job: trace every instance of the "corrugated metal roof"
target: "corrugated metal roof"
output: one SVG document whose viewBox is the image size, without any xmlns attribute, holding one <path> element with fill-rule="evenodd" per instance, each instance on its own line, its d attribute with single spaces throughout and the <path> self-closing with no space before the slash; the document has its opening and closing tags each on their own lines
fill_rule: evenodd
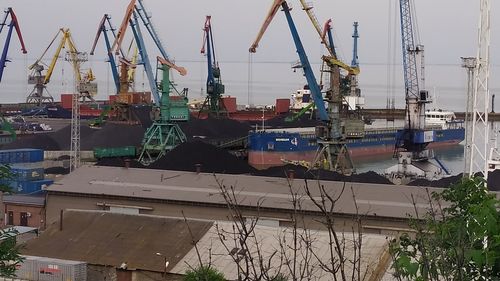
<svg viewBox="0 0 500 281">
<path fill-rule="evenodd" d="M 238 267 L 228 252 L 233 249 L 233 236 L 227 233 L 233 233 L 233 224 L 229 222 L 217 222 L 219 229 L 214 225 L 200 241 L 197 245 L 202 257 L 202 261 L 206 266 L 210 261 L 213 266 L 224 274 L 228 280 L 237 280 L 238 272 Z M 255 241 L 258 241 L 265 265 L 275 251 L 278 251 L 271 260 L 270 268 L 276 269 L 293 256 L 292 245 L 293 237 L 291 228 L 273 227 L 257 225 L 253 234 L 248 240 L 253 257 L 257 263 L 259 258 Z M 365 277 L 361 280 L 369 280 L 373 272 L 379 265 L 382 256 L 387 249 L 388 242 L 386 236 L 370 234 L 364 234 L 362 240 L 361 275 Z M 318 258 L 327 264 L 330 258 L 329 234 L 325 231 L 310 232 L 311 238 L 307 239 L 312 243 L 312 248 L 315 254 L 308 263 L 311 272 L 307 277 L 312 278 L 306 280 L 328 281 L 334 279 L 331 275 L 320 268 Z M 196 250 L 192 249 L 170 272 L 182 274 L 191 267 L 197 267 L 199 262 Z M 306 251 L 303 243 L 297 254 L 297 268 L 305 266 Z M 346 242 L 345 257 L 353 261 L 353 249 L 352 242 Z M 353 280 L 358 278 L 352 278 L 352 264 L 346 260 L 346 271 L 348 280 Z M 225 233 L 227 247 L 221 242 L 218 233 Z M 280 271 L 289 276 L 289 271 L 284 265 Z M 351 241 L 353 233 L 345 233 L 347 241 Z M 305 237 L 299 228 L 298 241 Z M 280 240 L 285 243 L 284 247 L 280 247 Z M 388 265 L 380 265 L 384 268 Z M 269 272 L 273 275 L 277 272 Z"/>
<path fill-rule="evenodd" d="M 11 204 L 31 205 L 36 206 L 44 206 L 45 204 L 45 196 L 39 196 L 19 195 L 4 195 L 3 199 L 4 203 Z"/>
<path fill-rule="evenodd" d="M 185 223 L 182 219 L 140 215 L 131 215 L 119 214 L 101 211 L 81 211 L 69 210 L 64 213 L 63 230 L 59 231 L 59 222 L 51 224 L 38 238 L 30 240 L 22 250 L 22 254 L 69 260 L 78 260 L 97 265 L 106 265 L 118 267 L 124 262 L 128 263 L 128 268 L 164 272 L 164 257 L 170 262 L 169 269 L 173 267 L 192 247 L 192 239 Z M 199 239 L 212 227 L 213 222 L 197 220 L 190 220 L 189 224 L 195 240 Z M 159 256 L 155 253 L 160 253 L 164 256 Z"/>
<path fill-rule="evenodd" d="M 234 187 L 239 204 L 254 207 L 258 204 L 265 208 L 282 209 L 292 209 L 290 190 L 287 179 L 280 178 L 239 175 L 213 174 L 145 169 L 92 166 L 83 166 L 60 181 L 48 187 L 49 194 L 55 192 L 118 196 L 138 198 L 169 200 L 198 203 L 225 204 L 220 192 L 219 183 Z M 417 202 L 418 209 L 423 213 L 429 207 L 426 189 L 414 187 L 358 183 L 349 183 L 326 181 L 317 182 L 308 181 L 313 196 L 318 198 L 319 194 L 318 184 L 324 186 L 329 193 L 338 195 L 344 190 L 335 208 L 337 212 L 351 214 L 356 212 L 351 189 L 354 193 L 360 213 L 375 216 L 399 218 L 407 218 L 407 214 L 414 214 L 414 210 L 411 200 L 412 194 Z M 302 210 L 317 211 L 316 207 L 306 195 L 304 190 L 305 182 L 297 179 L 292 181 L 292 190 L 303 197 Z M 439 189 L 428 188 L 431 192 Z"/>
<path fill-rule="evenodd" d="M 3 230 L 7 232 L 11 231 L 15 231 L 19 234 L 18 235 L 27 233 L 32 232 L 34 232 L 38 230 L 38 228 L 23 226 L 14 226 L 10 227 Z"/>
</svg>

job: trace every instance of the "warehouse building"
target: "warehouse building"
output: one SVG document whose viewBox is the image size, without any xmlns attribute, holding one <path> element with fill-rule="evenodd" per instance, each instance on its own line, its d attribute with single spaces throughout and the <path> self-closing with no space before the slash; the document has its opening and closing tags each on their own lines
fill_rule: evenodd
<svg viewBox="0 0 500 281">
<path fill-rule="evenodd" d="M 246 266 L 238 267 L 239 263 L 243 264 L 252 257 L 256 262 L 260 258 L 266 261 L 266 266 L 255 265 L 255 272 L 265 269 L 267 273 L 281 273 L 286 276 L 290 276 L 290 269 L 283 265 L 283 260 L 294 253 L 289 247 L 280 247 L 281 242 L 294 238 L 289 228 L 257 224 L 253 229 L 252 238 L 248 238 L 248 250 L 243 252 L 240 243 L 234 244 L 232 234 L 236 224 L 227 222 L 141 215 L 119 214 L 106 211 L 65 210 L 62 215 L 62 220 L 51 223 L 40 237 L 30 240 L 22 250 L 25 255 L 71 261 L 80 261 L 88 265 L 86 273 L 87 279 L 92 281 L 111 280 L 123 281 L 128 280 L 181 280 L 186 271 L 202 264 L 212 266 L 223 273 L 227 280 L 237 280 Z M 362 240 L 362 255 L 355 254 L 353 246 L 343 249 L 347 261 L 354 256 L 360 258 L 359 267 L 363 280 L 391 280 L 387 236 L 374 234 L 364 234 Z M 316 253 L 305 261 L 304 247 L 301 247 L 294 261 L 303 268 L 307 266 L 307 276 L 314 280 L 332 280 L 332 274 L 324 271 L 320 265 L 319 260 L 327 265 L 331 256 L 327 246 L 330 244 L 328 232 L 322 231 L 310 233 L 311 249 Z M 345 268 L 348 279 L 355 279 L 351 263 L 347 262 Z M 58 276 L 63 280 L 67 280 L 63 271 Z"/>
<path fill-rule="evenodd" d="M 213 220 L 230 220 L 233 215 L 228 209 L 228 205 L 221 192 L 221 186 L 238 206 L 243 216 L 250 218 L 257 216 L 267 221 L 269 225 L 282 226 L 289 225 L 294 209 L 294 201 L 300 200 L 300 213 L 308 228 L 321 228 L 320 220 L 323 216 L 312 199 L 321 200 L 321 190 L 326 191 L 333 198 L 337 199 L 333 211 L 338 225 L 350 229 L 354 218 L 358 215 L 362 217 L 364 232 L 385 233 L 407 228 L 408 214 L 414 214 L 415 209 L 420 213 L 424 213 L 428 207 L 428 195 L 425 189 L 410 187 L 374 184 L 348 183 L 323 181 L 321 182 L 292 179 L 238 175 L 212 174 L 189 172 L 113 167 L 84 166 L 47 188 L 47 199 L 46 222 L 51 223 L 59 219 L 61 211 L 67 209 L 98 210 L 124 213 L 179 217 Z M 416 201 L 416 207 L 412 203 L 412 196 Z M 311 194 L 306 194 L 306 184 Z"/>
<path fill-rule="evenodd" d="M 4 212 L 5 216 L 4 221 L 6 226 L 26 226 L 36 228 L 43 228 L 45 215 L 45 194 L 35 195 L 28 195 L 16 194 L 14 195 L 4 195 L 3 198 Z"/>
</svg>

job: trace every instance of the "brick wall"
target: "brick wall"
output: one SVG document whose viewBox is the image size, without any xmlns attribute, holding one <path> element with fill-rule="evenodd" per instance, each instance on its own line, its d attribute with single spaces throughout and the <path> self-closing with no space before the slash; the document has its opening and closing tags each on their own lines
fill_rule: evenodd
<svg viewBox="0 0 500 281">
<path fill-rule="evenodd" d="M 9 212 L 12 212 L 13 216 L 13 225 L 20 226 L 21 224 L 21 213 L 27 213 L 27 226 L 31 227 L 42 228 L 44 224 L 44 219 L 45 213 L 43 207 L 35 206 L 28 206 L 4 203 L 5 216 L 4 221 L 7 226 L 9 219 Z"/>
</svg>

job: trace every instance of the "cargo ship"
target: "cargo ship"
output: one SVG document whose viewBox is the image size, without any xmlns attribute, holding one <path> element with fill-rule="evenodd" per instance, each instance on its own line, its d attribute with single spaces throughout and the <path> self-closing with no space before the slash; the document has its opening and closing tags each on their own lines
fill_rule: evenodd
<svg viewBox="0 0 500 281">
<path fill-rule="evenodd" d="M 223 108 L 221 110 L 221 115 L 229 119 L 240 121 L 266 121 L 281 115 L 286 114 L 290 111 L 291 104 L 290 103 L 290 99 L 284 99 L 280 98 L 276 99 L 275 105 L 259 106 L 252 107 L 248 105 L 237 104 L 237 100 L 236 97 L 226 96 L 221 99 Z M 205 119 L 209 117 L 207 112 L 201 112 L 201 108 L 205 100 L 195 99 L 188 102 L 189 109 L 193 118 Z"/>
<path fill-rule="evenodd" d="M 263 169 L 275 166 L 280 166 L 284 164 L 283 160 L 294 161 L 305 161 L 309 162 L 313 161 L 318 147 L 317 145 L 315 127 L 307 127 L 305 128 L 273 129 L 261 131 L 253 131 L 249 133 L 248 142 L 248 160 L 249 164 L 258 169 Z M 375 128 L 371 129 L 365 129 L 365 133 L 363 138 L 346 139 L 348 150 L 353 158 L 381 154 L 393 153 L 395 145 L 397 132 L 403 128 Z M 465 131 L 462 120 L 457 120 L 454 113 L 449 111 L 435 110 L 426 112 L 426 126 L 434 131 L 434 141 L 428 146 L 431 148 L 457 144 L 463 141 L 465 137 Z"/>
</svg>

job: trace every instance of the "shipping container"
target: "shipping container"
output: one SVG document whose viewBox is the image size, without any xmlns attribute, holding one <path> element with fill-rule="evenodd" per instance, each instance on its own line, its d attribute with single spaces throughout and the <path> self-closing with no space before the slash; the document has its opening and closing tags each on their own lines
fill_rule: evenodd
<svg viewBox="0 0 500 281">
<path fill-rule="evenodd" d="M 21 263 L 17 265 L 16 266 L 16 271 L 15 273 L 17 278 L 24 280 L 36 280 L 37 273 L 36 275 L 35 272 L 35 263 L 36 263 L 34 259 L 26 259 Z"/>
<path fill-rule="evenodd" d="M 72 103 L 73 95 L 71 94 L 61 94 L 61 107 L 67 109 L 71 109 L 72 107 Z"/>
<path fill-rule="evenodd" d="M 87 264 L 84 262 L 49 258 L 30 256 L 23 256 L 25 259 L 19 270 L 15 271 L 19 278 L 26 279 L 20 275 L 27 276 L 34 276 L 30 278 L 25 278 L 28 280 L 53 281 L 87 281 Z"/>
<path fill-rule="evenodd" d="M 11 188 L 12 192 L 19 193 L 24 193 L 24 194 L 40 192 L 41 191 L 43 186 L 48 186 L 53 183 L 53 180 L 45 179 L 41 180 L 32 181 L 14 180 L 0 180 L 0 184 L 2 184 Z"/>
<path fill-rule="evenodd" d="M 42 168 L 27 168 L 16 166 L 11 167 L 11 169 L 13 176 L 13 178 L 18 181 L 29 181 L 40 180 L 44 179 L 44 169 Z"/>
<path fill-rule="evenodd" d="M 87 109 L 80 109 L 80 116 L 85 116 L 85 118 L 88 118 L 99 117 L 102 112 L 102 110 L 100 109 L 93 109 L 89 108 Z"/>
<path fill-rule="evenodd" d="M 150 104 L 151 102 L 151 93 L 149 92 L 136 92 L 132 93 L 132 103 L 135 104 Z"/>
<path fill-rule="evenodd" d="M 29 163 L 35 162 L 39 162 L 44 160 L 44 151 L 40 149 L 12 149 L 8 150 L 0 150 L 0 163 L 3 164 Z"/>
<path fill-rule="evenodd" d="M 9 166 L 12 168 L 26 169 L 31 168 L 31 169 L 36 168 L 43 168 L 44 166 L 44 162 L 42 161 L 38 162 L 32 162 L 18 163 L 10 164 Z"/>
<path fill-rule="evenodd" d="M 125 147 L 104 148 L 94 148 L 94 157 L 98 159 L 102 158 L 113 157 L 135 157 L 136 155 L 136 147 L 132 146 L 123 146 Z"/>
<path fill-rule="evenodd" d="M 290 99 L 276 99 L 275 112 L 277 114 L 287 113 L 289 111 L 290 105 Z"/>
<path fill-rule="evenodd" d="M 122 94 L 114 95 L 110 95 L 109 98 L 110 103 L 117 103 L 128 104 L 132 104 L 133 100 L 133 96 L 134 95 L 130 94 L 120 93 Z"/>
<path fill-rule="evenodd" d="M 225 109 L 228 113 L 233 113 L 237 111 L 237 104 L 236 97 L 223 97 L 222 100 L 223 105 Z"/>
</svg>

